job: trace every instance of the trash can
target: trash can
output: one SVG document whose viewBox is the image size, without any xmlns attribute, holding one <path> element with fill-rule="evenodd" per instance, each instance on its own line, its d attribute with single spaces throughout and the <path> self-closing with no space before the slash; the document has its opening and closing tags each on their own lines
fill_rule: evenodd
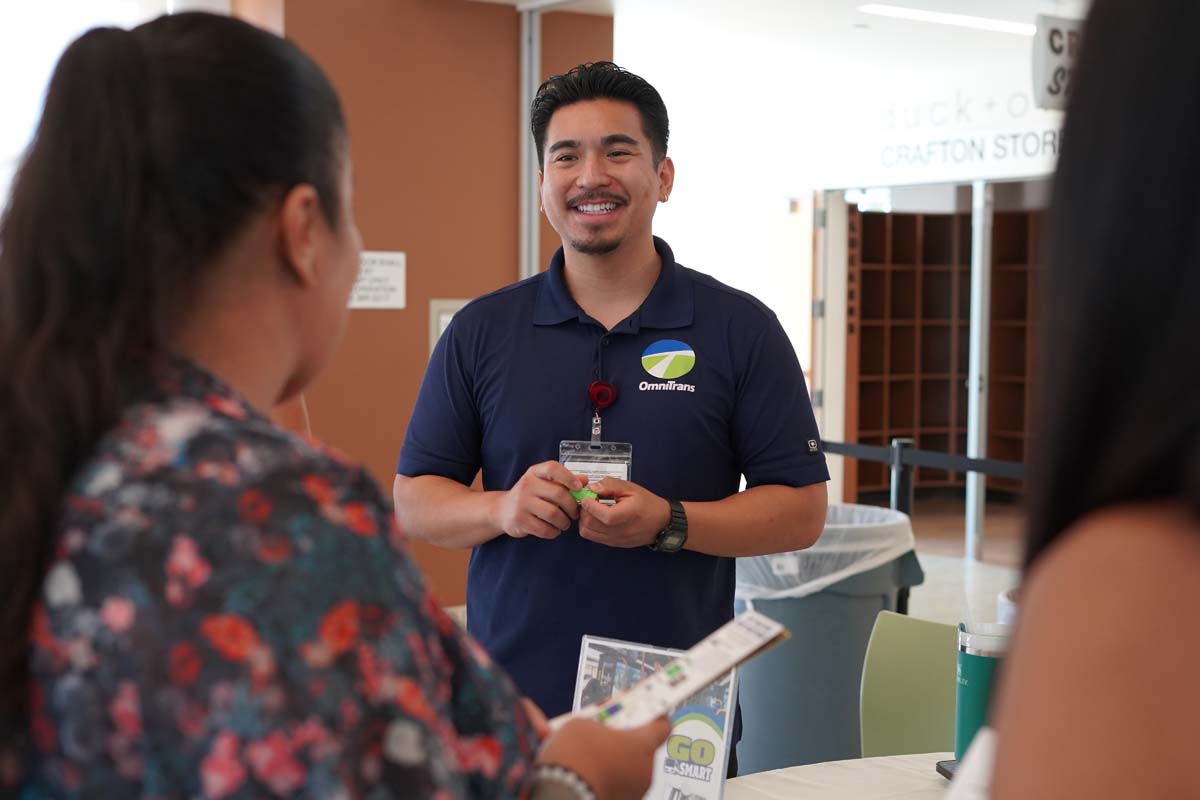
<svg viewBox="0 0 1200 800">
<path fill-rule="evenodd" d="M 737 560 L 736 611 L 752 608 L 786 625 L 792 638 L 739 669 L 739 692 L 744 731 L 737 749 L 740 775 L 804 764 L 861 757 L 860 721 L 859 717 L 861 676 L 867 644 L 879 610 L 895 610 L 898 590 L 923 583 L 924 575 L 915 554 L 911 522 L 905 514 L 886 508 L 847 504 L 829 506 L 825 528 L 814 546 L 806 550 Z"/>
</svg>

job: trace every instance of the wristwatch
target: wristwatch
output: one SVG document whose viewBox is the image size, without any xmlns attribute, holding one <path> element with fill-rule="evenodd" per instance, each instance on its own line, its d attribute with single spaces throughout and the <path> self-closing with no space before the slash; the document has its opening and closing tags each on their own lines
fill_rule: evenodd
<svg viewBox="0 0 1200 800">
<path fill-rule="evenodd" d="M 680 502 L 675 500 L 670 500 L 670 520 L 664 529 L 658 533 L 654 543 L 649 546 L 653 550 L 668 553 L 675 553 L 683 549 L 688 537 L 688 522 L 684 508 Z"/>
</svg>

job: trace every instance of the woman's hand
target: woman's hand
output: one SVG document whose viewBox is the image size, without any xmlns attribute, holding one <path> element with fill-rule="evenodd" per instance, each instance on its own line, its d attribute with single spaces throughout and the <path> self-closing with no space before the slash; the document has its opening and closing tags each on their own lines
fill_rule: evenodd
<svg viewBox="0 0 1200 800">
<path fill-rule="evenodd" d="M 652 782 L 654 754 L 671 733 L 671 723 L 664 717 L 638 728 L 627 730 L 612 729 L 596 721 L 580 718 L 569 720 L 546 740 L 537 759 L 537 763 L 554 764 L 570 769 L 586 781 L 600 800 L 643 797 Z"/>
</svg>

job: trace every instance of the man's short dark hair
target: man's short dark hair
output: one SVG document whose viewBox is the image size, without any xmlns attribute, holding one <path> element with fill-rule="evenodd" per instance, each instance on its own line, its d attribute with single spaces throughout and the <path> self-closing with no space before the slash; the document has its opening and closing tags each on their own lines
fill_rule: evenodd
<svg viewBox="0 0 1200 800">
<path fill-rule="evenodd" d="M 605 99 L 629 102 L 637 108 L 642 119 L 643 131 L 650 141 L 654 163 L 658 163 L 666 155 L 669 132 L 668 114 L 664 103 L 657 90 L 642 78 L 608 61 L 583 63 L 563 74 L 550 77 L 539 88 L 531 104 L 531 129 L 537 150 L 539 165 L 543 164 L 546 132 L 551 118 L 559 108 L 586 100 Z"/>
</svg>

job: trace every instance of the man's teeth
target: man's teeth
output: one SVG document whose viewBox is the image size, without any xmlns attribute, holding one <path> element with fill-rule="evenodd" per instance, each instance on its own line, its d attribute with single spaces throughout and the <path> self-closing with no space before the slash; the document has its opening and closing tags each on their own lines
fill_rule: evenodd
<svg viewBox="0 0 1200 800">
<path fill-rule="evenodd" d="M 608 213 L 616 209 L 617 203 L 611 203 L 589 204 L 582 204 L 577 206 L 577 210 L 587 214 L 599 214 Z"/>
</svg>

